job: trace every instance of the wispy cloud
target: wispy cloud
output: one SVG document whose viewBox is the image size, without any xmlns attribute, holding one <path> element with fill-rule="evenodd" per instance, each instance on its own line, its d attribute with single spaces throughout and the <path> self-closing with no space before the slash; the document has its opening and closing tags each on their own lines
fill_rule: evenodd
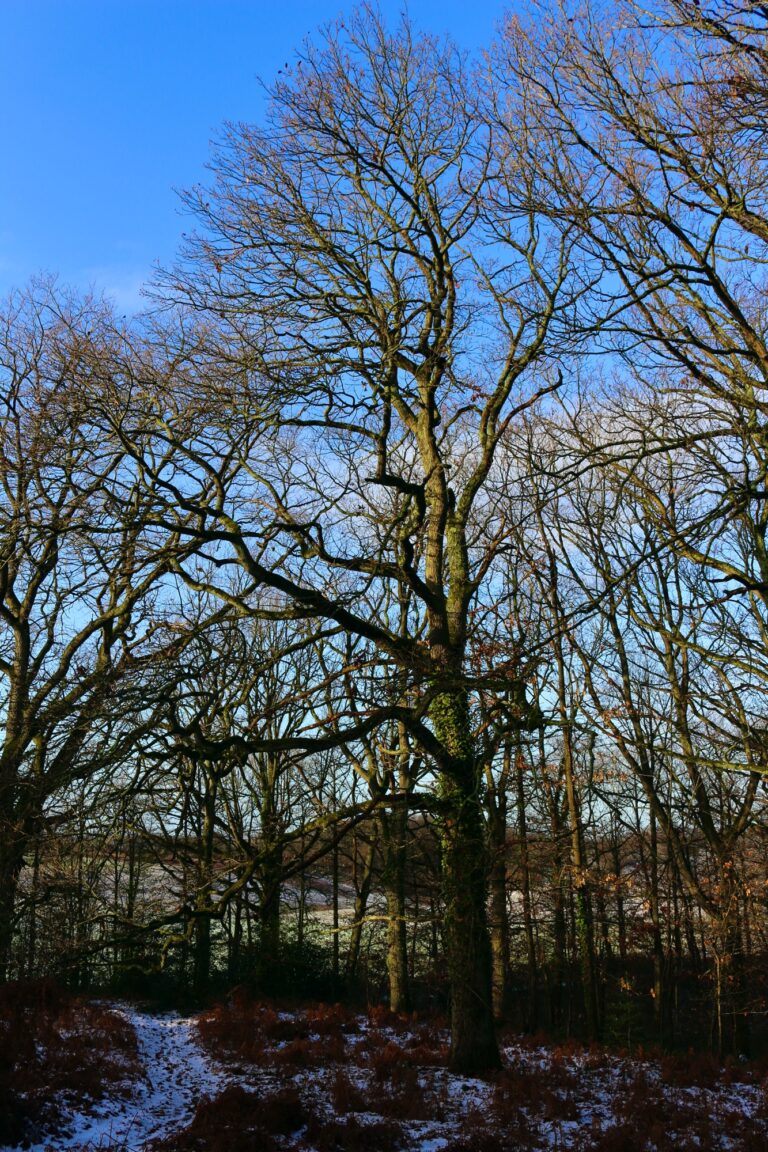
<svg viewBox="0 0 768 1152">
<path fill-rule="evenodd" d="M 67 277 L 67 282 L 78 288 L 95 291 L 110 299 L 118 313 L 132 315 L 146 307 L 147 301 L 142 295 L 142 288 L 147 284 L 150 274 L 149 268 L 140 270 L 115 266 L 105 266 L 84 269 L 74 276 Z"/>
<path fill-rule="evenodd" d="M 52 275 L 59 285 L 85 293 L 90 292 L 105 296 L 111 301 L 117 313 L 131 316 L 147 307 L 147 300 L 142 295 L 142 289 L 150 281 L 152 268 L 113 264 L 97 265 L 80 268 L 58 270 L 52 273 L 43 267 L 34 268 L 22 266 L 19 261 L 3 252 L 3 236 L 0 232 L 0 298 L 4 298 L 14 290 L 23 288 L 38 277 Z"/>
</svg>

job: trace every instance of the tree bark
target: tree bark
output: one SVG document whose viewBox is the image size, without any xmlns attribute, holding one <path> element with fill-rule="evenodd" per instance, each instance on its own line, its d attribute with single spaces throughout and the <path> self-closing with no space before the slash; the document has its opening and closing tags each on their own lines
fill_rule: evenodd
<svg viewBox="0 0 768 1152">
<path fill-rule="evenodd" d="M 10 827 L 3 830 L 0 836 L 0 983 L 8 979 L 11 965 L 15 904 L 19 878 L 23 865 L 23 857 L 25 842 L 19 838 L 14 829 Z"/>
<path fill-rule="evenodd" d="M 389 1003 L 391 1011 L 399 1013 L 409 1012 L 411 1008 L 410 988 L 409 984 L 406 921 L 406 842 L 408 815 L 407 794 L 399 793 L 395 796 L 391 813 L 380 812 L 380 822 L 384 857 L 383 882 L 387 906 L 387 970 L 389 990 Z"/>
<path fill-rule="evenodd" d="M 346 965 L 346 976 L 349 983 L 353 984 L 357 978 L 361 951 L 362 931 L 372 884 L 377 837 L 373 832 L 366 841 L 361 864 L 362 872 L 357 877 L 354 910 L 354 918 L 351 930 Z M 357 870 L 357 849 L 355 845 L 354 865 Z"/>
<path fill-rule="evenodd" d="M 531 891 L 531 881 L 527 822 L 524 787 L 523 758 L 522 752 L 518 750 L 515 761 L 517 812 L 524 927 L 526 942 L 527 966 L 527 997 L 523 1015 L 524 1026 L 527 1031 L 534 1032 L 537 1026 L 537 962 Z"/>
<path fill-rule="evenodd" d="M 588 881 L 588 875 L 584 851 L 580 809 L 574 780 L 572 747 L 569 728 L 564 729 L 563 757 L 571 839 L 571 861 L 574 895 L 575 932 L 579 958 L 587 1032 L 590 1039 L 598 1039 L 600 1034 L 599 1004 L 597 992 L 592 911 Z"/>
<path fill-rule="evenodd" d="M 474 755 L 467 696 L 463 690 L 445 690 L 438 693 L 431 704 L 430 714 L 437 735 L 448 755 L 440 773 L 440 788 L 443 813 L 441 823 L 442 867 L 447 959 L 451 998 L 451 1038 L 450 1065 L 453 1070 L 466 1075 L 501 1067 L 494 1027 L 490 942 L 486 914 L 488 868 L 484 821 L 480 793 L 482 776 Z"/>
<path fill-rule="evenodd" d="M 492 958 L 492 986 L 494 1015 L 497 1021 L 503 1020 L 507 1008 L 509 976 L 509 920 L 507 908 L 506 824 L 497 812 L 492 814 L 490 827 L 492 859 L 490 874 L 490 927 Z"/>
<path fill-rule="evenodd" d="M 280 965 L 281 889 L 283 866 L 283 847 L 279 840 L 268 838 L 269 834 L 265 828 L 265 839 L 262 850 L 262 857 L 259 873 L 259 970 L 260 984 L 266 992 L 272 991 L 278 978 Z"/>
<path fill-rule="evenodd" d="M 666 1043 L 665 1010 L 666 991 L 664 978 L 665 962 L 663 940 L 661 930 L 661 920 L 659 890 L 658 845 L 657 823 L 654 813 L 651 811 L 650 820 L 650 883 L 649 890 L 650 910 L 653 929 L 653 962 L 654 980 L 653 985 L 654 1015 L 658 1039 L 661 1044 Z"/>
<path fill-rule="evenodd" d="M 495 780 L 491 772 L 487 773 L 488 788 L 486 803 L 488 814 L 488 835 L 491 860 L 490 867 L 490 932 L 492 959 L 492 985 L 494 1016 L 500 1022 L 504 1017 L 507 1007 L 509 984 L 509 920 L 507 900 L 507 783 L 509 779 L 511 763 L 511 746 L 507 741 L 504 751 L 502 770 Z"/>
<path fill-rule="evenodd" d="M 208 772 L 204 770 L 200 818 L 200 860 L 197 901 L 199 909 L 204 910 L 209 906 L 212 895 L 216 792 L 215 780 Z M 201 915 L 197 920 L 195 927 L 194 960 L 193 976 L 195 993 L 200 996 L 207 991 L 210 980 L 211 956 L 211 921 L 209 915 Z"/>
</svg>

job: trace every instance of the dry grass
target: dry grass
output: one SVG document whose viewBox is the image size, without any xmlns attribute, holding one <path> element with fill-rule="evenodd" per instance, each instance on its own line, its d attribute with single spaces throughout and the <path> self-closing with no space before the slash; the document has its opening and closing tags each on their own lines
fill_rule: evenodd
<svg viewBox="0 0 768 1152">
<path fill-rule="evenodd" d="M 257 1149 L 267 1152 L 282 1146 L 275 1138 L 289 1136 L 304 1127 L 307 1117 L 301 1098 L 294 1088 L 287 1088 L 271 1095 L 247 1090 L 240 1085 L 231 1085 L 212 1100 L 204 1100 L 198 1105 L 192 1123 L 185 1129 L 151 1145 L 153 1152 L 252 1152 Z"/>
<path fill-rule="evenodd" d="M 311 1117 L 301 1143 L 295 1147 L 307 1152 L 377 1152 L 396 1152 L 405 1146 L 405 1135 L 402 1125 L 392 1120 L 381 1119 L 364 1122 L 354 1114 L 343 1119 L 317 1115 Z"/>
<path fill-rule="evenodd" d="M 588 1152 L 618 1152 L 622 1150 L 666 1152 L 704 1152 L 729 1146 L 740 1152 L 759 1147 L 766 1130 L 765 1117 L 747 1118 L 737 1106 L 723 1104 L 722 1089 L 739 1078 L 755 1086 L 765 1074 L 761 1068 L 730 1065 L 722 1066 L 709 1054 L 657 1055 L 652 1060 L 613 1053 L 603 1046 L 568 1042 L 554 1046 L 537 1037 L 526 1040 L 516 1037 L 504 1070 L 487 1084 L 482 1107 L 465 1098 L 446 1070 L 447 1051 L 445 1023 L 394 1015 L 383 1008 L 372 1009 L 362 1028 L 339 1006 L 316 1006 L 299 1010 L 286 1020 L 268 1006 L 243 999 L 220 1007 L 200 1021 L 207 1045 L 217 1057 L 252 1055 L 253 1064 L 285 1078 L 309 1069 L 325 1110 L 312 1106 L 306 1129 L 292 1147 L 324 1149 L 367 1147 L 418 1147 L 418 1131 L 447 1136 L 447 1152 L 496 1152 L 505 1149 L 534 1150 L 552 1146 Z"/>
<path fill-rule="evenodd" d="M 359 1027 L 355 1015 L 338 1005 L 311 1005 L 290 1013 L 278 1011 L 273 1005 L 249 998 L 244 990 L 236 990 L 227 1001 L 203 1013 L 198 1019 L 199 1034 L 204 1047 L 219 1060 L 247 1062 L 259 1066 L 313 1067 L 318 1064 L 343 1060 L 345 1056 L 345 1036 L 353 1034 Z"/>
<path fill-rule="evenodd" d="M 102 1005 L 68 993 L 50 980 L 24 984 L 15 983 L 0 987 L 0 1143 L 15 1144 L 44 1127 L 55 1127 L 62 1106 L 75 1107 L 104 1098 L 131 1094 L 131 1081 L 141 1073 L 134 1030 L 122 1016 Z"/>
<path fill-rule="evenodd" d="M 155 1152 L 338 1152 L 415 1152 L 425 1139 L 446 1138 L 446 1152 L 535 1152 L 551 1148 L 587 1152 L 749 1152 L 768 1145 L 768 1081 L 760 1065 L 721 1065 L 708 1055 L 622 1056 L 603 1047 L 570 1043 L 553 1046 L 518 1038 L 507 1048 L 505 1069 L 487 1080 L 457 1078 L 448 1073 L 446 1032 L 433 1021 L 393 1016 L 378 1009 L 362 1021 L 338 1005 L 308 1005 L 288 1012 L 239 992 L 198 1018 L 199 1034 L 209 1053 L 229 1069 L 234 1082 L 213 1099 L 201 1101 L 188 1127 L 151 1146 Z M 22 1008 L 6 1009 L 0 1055 L 18 1040 L 20 1055 L 32 1053 L 38 1040 L 47 1055 L 33 1075 L 47 1090 L 97 1096 L 136 1070 L 135 1040 L 123 1019 L 97 1005 L 89 1005 L 42 985 Z M 739 1095 L 750 1098 L 753 1115 L 745 1114 Z"/>
</svg>

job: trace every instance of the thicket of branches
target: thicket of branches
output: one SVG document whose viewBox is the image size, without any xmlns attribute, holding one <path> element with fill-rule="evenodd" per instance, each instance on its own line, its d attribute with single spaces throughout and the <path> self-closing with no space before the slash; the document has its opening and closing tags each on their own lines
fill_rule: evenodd
<svg viewBox="0 0 768 1152">
<path fill-rule="evenodd" d="M 663 2 L 649 9 L 621 0 L 614 5 L 549 4 L 507 21 L 482 61 L 365 8 L 309 43 L 275 84 L 265 124 L 228 126 L 213 157 L 211 182 L 186 197 L 197 224 L 175 266 L 157 277 L 147 315 L 121 324 L 105 304 L 38 283 L 10 298 L 1 316 L 0 515 L 0 971 L 7 980 L 56 972 L 83 986 L 136 983 L 158 973 L 199 993 L 237 979 L 266 990 L 383 995 L 397 1012 L 422 1003 L 450 1004 L 453 1067 L 471 1072 L 498 1062 L 493 1020 L 616 1040 L 708 1045 L 739 1052 L 765 1043 L 766 871 L 765 783 L 768 745 L 768 358 L 764 277 L 768 236 L 768 10 L 759 4 Z"/>
</svg>

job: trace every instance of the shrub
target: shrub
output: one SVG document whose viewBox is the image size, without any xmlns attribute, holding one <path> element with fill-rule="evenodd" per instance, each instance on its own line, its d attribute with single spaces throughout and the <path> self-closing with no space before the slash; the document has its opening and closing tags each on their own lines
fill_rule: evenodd
<svg viewBox="0 0 768 1152">
<path fill-rule="evenodd" d="M 306 1133 L 306 1144 L 317 1152 L 397 1152 L 404 1144 L 404 1133 L 401 1125 L 392 1120 L 380 1120 L 364 1123 L 353 1114 L 343 1120 L 313 1115 L 308 1122 Z"/>
<path fill-rule="evenodd" d="M 15 1144 L 60 1123 L 60 1106 L 55 1101 L 66 1100 L 71 1107 L 85 1100 L 97 1101 L 107 1095 L 129 1094 L 132 1089 L 132 1082 L 141 1072 L 134 1029 L 123 1016 L 98 1003 L 90 1003 L 69 993 L 50 980 L 25 983 L 12 983 L 0 988 L 0 1143 Z"/>
<path fill-rule="evenodd" d="M 250 1152 L 256 1148 L 268 1152 L 279 1147 L 274 1136 L 288 1136 L 300 1130 L 306 1122 L 306 1114 L 300 1097 L 294 1089 L 286 1089 L 272 1096 L 248 1091 L 240 1085 L 230 1085 L 215 1098 L 202 1100 L 198 1105 L 192 1123 L 186 1128 L 153 1145 L 153 1152 Z"/>
</svg>

